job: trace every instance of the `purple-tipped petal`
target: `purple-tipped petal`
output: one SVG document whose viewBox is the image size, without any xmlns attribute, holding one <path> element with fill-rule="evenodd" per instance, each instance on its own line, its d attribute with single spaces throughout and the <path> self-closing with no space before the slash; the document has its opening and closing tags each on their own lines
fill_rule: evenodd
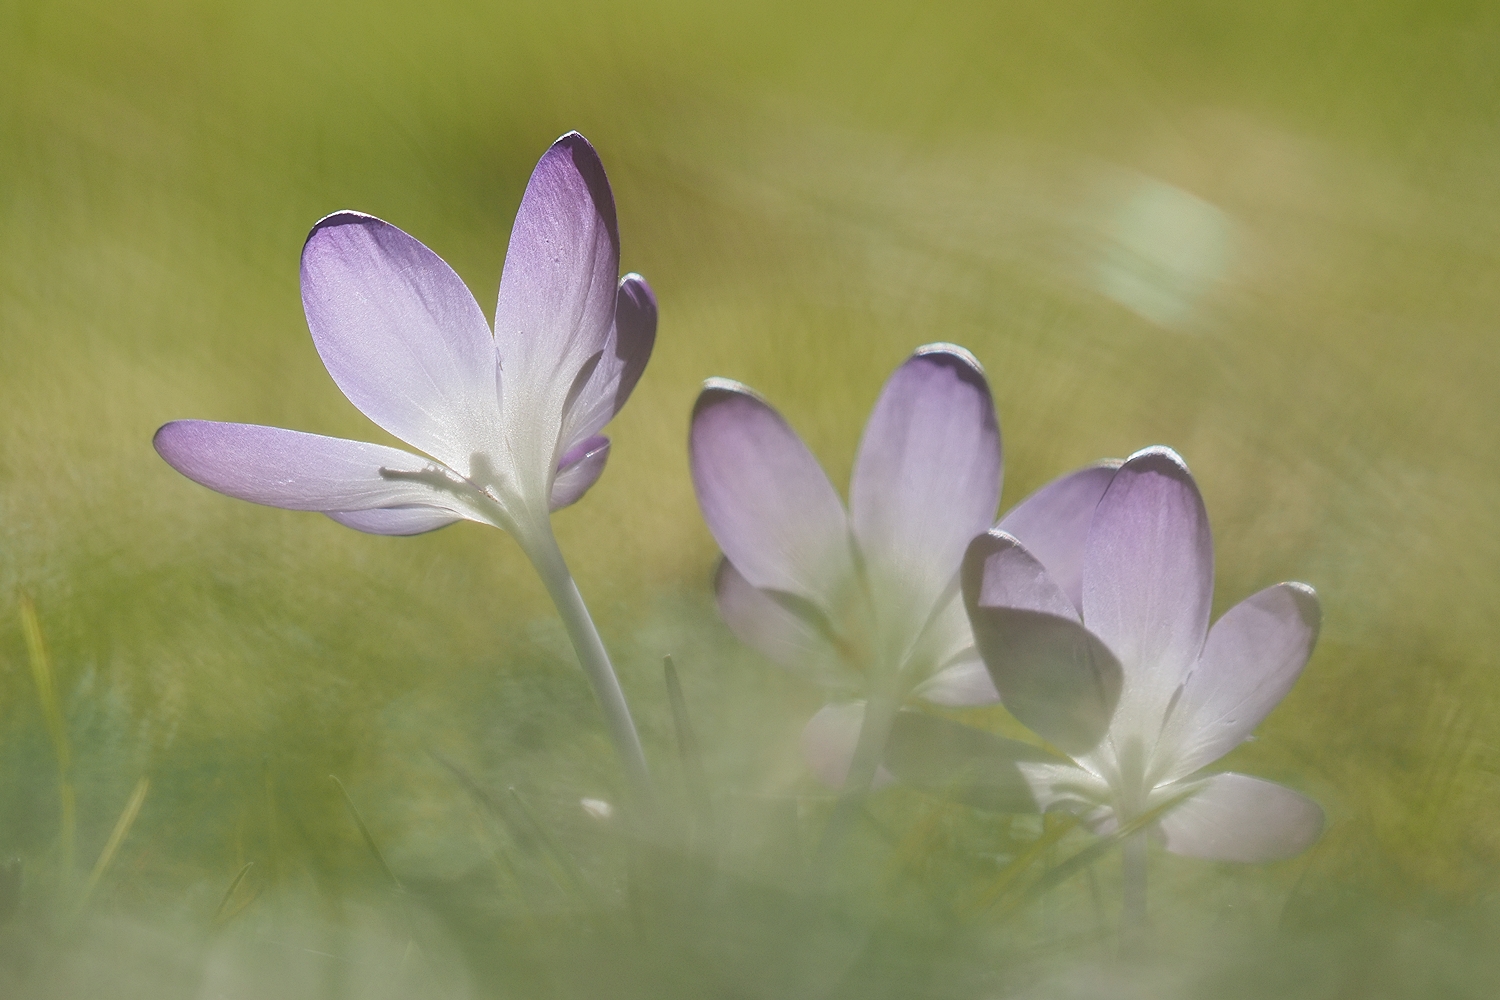
<svg viewBox="0 0 1500 1000">
<path fill-rule="evenodd" d="M 1317 840 L 1323 828 L 1324 814 L 1318 804 L 1298 793 L 1277 784 L 1236 773 L 1220 773 L 1208 779 L 1203 789 L 1166 814 L 1160 822 L 1166 849 L 1180 855 L 1211 860 L 1256 863 L 1295 857 Z"/>
<path fill-rule="evenodd" d="M 722 617 L 737 638 L 782 666 L 795 669 L 814 667 L 833 658 L 832 647 L 817 626 L 766 593 L 750 585 L 727 558 L 722 558 L 715 576 L 714 587 L 718 607 Z"/>
<path fill-rule="evenodd" d="M 974 538 L 967 548 L 962 566 L 961 580 L 966 607 L 1005 608 L 1045 613 L 1078 622 L 1079 618 L 1067 597 L 1052 579 L 1044 566 L 1018 539 L 998 527 Z"/>
<path fill-rule="evenodd" d="M 952 345 L 934 344 L 921 348 L 889 378 L 867 423 L 856 460 L 850 488 L 850 524 L 871 573 L 871 582 L 888 615 L 916 615 L 920 626 L 953 579 L 969 541 L 992 525 L 1001 489 L 1001 440 L 992 399 L 982 369 L 969 353 Z"/>
<path fill-rule="evenodd" d="M 904 709 L 896 715 L 885 753 L 885 765 L 899 781 L 986 810 L 1015 813 L 1037 813 L 1038 805 L 1030 785 L 1018 765 L 1024 763 L 1066 763 L 1037 747 L 935 716 Z"/>
<path fill-rule="evenodd" d="M 654 294 L 645 279 L 640 274 L 630 273 L 621 278 L 617 293 L 615 318 L 616 336 L 615 355 L 619 362 L 619 372 L 613 398 L 613 408 L 611 416 L 623 407 L 643 373 L 653 349 L 658 319 L 658 308 Z"/>
<path fill-rule="evenodd" d="M 970 546 L 962 569 L 963 592 L 977 646 L 1005 706 L 1015 717 L 1057 747 L 1077 758 L 1095 749 L 1107 730 L 1121 691 L 1121 666 L 1107 647 L 1072 616 L 1071 604 L 1037 561 L 1014 538 L 996 530 L 976 538 Z"/>
<path fill-rule="evenodd" d="M 802 734 L 802 748 L 805 761 L 816 778 L 824 785 L 834 789 L 841 789 L 847 779 L 864 719 L 865 701 L 824 705 L 809 721 Z M 877 789 L 894 783 L 895 777 L 882 765 L 878 768 L 871 787 Z"/>
<path fill-rule="evenodd" d="M 444 527 L 461 520 L 457 515 L 439 508 L 414 506 L 356 511 L 326 512 L 327 516 L 339 523 L 366 533 L 391 536 L 409 536 L 425 533 Z"/>
<path fill-rule="evenodd" d="M 565 450 L 569 450 L 579 442 L 597 433 L 623 406 L 644 371 L 654 345 L 657 316 L 656 299 L 645 281 L 639 274 L 628 274 L 620 280 L 617 296 L 615 328 L 590 376 L 568 409 L 561 434 Z"/>
<path fill-rule="evenodd" d="M 608 457 L 610 443 L 607 437 L 595 436 L 578 443 L 561 459 L 551 492 L 550 509 L 554 511 L 570 505 L 580 499 L 602 474 Z"/>
<path fill-rule="evenodd" d="M 426 458 L 390 447 L 258 425 L 187 420 L 167 423 L 157 431 L 153 443 L 159 454 L 181 474 L 214 490 L 239 499 L 287 509 L 328 512 L 362 511 L 381 507 L 416 506 L 441 508 L 463 517 L 463 510 L 453 502 L 454 494 L 470 487 L 451 472 Z"/>
<path fill-rule="evenodd" d="M 1212 626 L 1200 658 L 1168 718 L 1159 744 L 1164 752 L 1164 772 L 1157 781 L 1174 781 L 1212 763 L 1242 742 L 1288 692 L 1304 668 L 1320 629 L 1321 610 L 1314 590 L 1301 583 L 1284 583 L 1265 589 L 1233 607 Z"/>
<path fill-rule="evenodd" d="M 971 659 L 965 659 L 943 669 L 915 688 L 912 694 L 931 703 L 947 707 L 971 707 L 992 704 L 1000 701 L 1000 696 L 988 671 L 975 650 Z"/>
<path fill-rule="evenodd" d="M 1082 606 L 1082 569 L 1086 539 L 1096 506 L 1122 463 L 1118 460 L 1106 460 L 1056 479 L 1031 494 L 1002 518 L 996 527 L 1014 536 L 1037 558 L 1080 613 Z"/>
<path fill-rule="evenodd" d="M 561 419 L 563 400 L 586 361 L 604 349 L 614 321 L 619 253 L 619 240 L 614 202 L 602 164 L 591 145 L 575 131 L 558 139 L 541 158 L 532 174 L 516 217 L 502 273 L 496 313 L 495 337 L 504 373 L 504 404 L 507 415 L 524 414 L 533 419 Z"/>
<path fill-rule="evenodd" d="M 465 284 L 436 254 L 402 231 L 372 216 L 342 211 L 318 222 L 303 248 L 301 268 L 302 296 L 307 319 L 318 353 L 339 388 L 367 416 L 384 429 L 466 475 L 471 455 L 492 441 L 499 422 L 494 344 L 483 314 Z"/>
<path fill-rule="evenodd" d="M 1125 684 L 1114 729 L 1118 737 L 1154 741 L 1173 693 L 1199 658 L 1207 631 L 1213 585 L 1213 552 L 1208 518 L 1195 481 L 1179 456 L 1168 448 L 1152 447 L 1132 455 L 1116 473 L 1095 510 L 1086 545 L 1083 576 L 1083 619 L 1089 630 L 1105 642 L 1125 672 Z"/>
<path fill-rule="evenodd" d="M 838 497 L 816 460 L 778 413 L 746 387 L 717 378 L 706 383 L 695 405 L 690 434 L 690 459 L 694 487 L 703 517 L 723 552 L 753 587 L 790 593 L 830 610 L 842 585 L 852 577 L 853 565 L 846 517 Z"/>
</svg>

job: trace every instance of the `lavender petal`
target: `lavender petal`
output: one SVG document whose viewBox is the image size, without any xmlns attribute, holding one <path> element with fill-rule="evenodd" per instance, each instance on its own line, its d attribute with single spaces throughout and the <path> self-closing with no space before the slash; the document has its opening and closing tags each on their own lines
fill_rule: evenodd
<svg viewBox="0 0 1500 1000">
<path fill-rule="evenodd" d="M 628 274 L 620 280 L 615 315 L 615 327 L 586 383 L 571 403 L 565 416 L 560 437 L 567 451 L 584 439 L 598 433 L 623 406 L 644 371 L 654 345 L 657 316 L 656 302 L 650 287 L 640 275 Z"/>
<path fill-rule="evenodd" d="M 1124 671 L 1125 682 L 1114 730 L 1118 743 L 1131 737 L 1154 742 L 1172 696 L 1202 652 L 1211 605 L 1213 578 L 1212 540 L 1204 504 L 1192 476 L 1179 456 L 1168 448 L 1153 447 L 1134 454 L 1119 468 L 1096 508 L 1086 543 L 1082 589 L 1084 623 L 1111 649 Z"/>
<path fill-rule="evenodd" d="M 1167 850 L 1180 855 L 1211 860 L 1253 863 L 1291 858 L 1309 847 L 1321 834 L 1325 816 L 1318 804 L 1298 793 L 1277 784 L 1236 773 L 1220 773 L 1208 779 L 1203 789 L 1166 814 L 1159 822 Z"/>
<path fill-rule="evenodd" d="M 515 220 L 501 278 L 495 321 L 495 339 L 504 372 L 504 405 L 508 422 L 560 420 L 566 396 L 587 362 L 604 350 L 614 322 L 619 254 L 619 238 L 613 197 L 601 163 L 591 144 L 575 131 L 559 138 L 541 158 L 532 174 Z M 560 429 L 555 423 L 543 429 L 556 436 Z"/>
<path fill-rule="evenodd" d="M 1015 537 L 1037 558 L 1080 613 L 1082 606 L 1082 569 L 1086 539 L 1096 506 L 1122 463 L 1118 460 L 1105 460 L 1056 479 L 1032 493 L 1003 517 L 996 526 Z"/>
<path fill-rule="evenodd" d="M 1156 780 L 1175 781 L 1213 762 L 1244 741 L 1264 718 L 1283 699 L 1302 672 L 1317 637 L 1322 616 L 1316 593 L 1303 583 L 1282 583 L 1261 591 L 1230 609 L 1211 627 L 1201 656 L 1166 722 L 1159 745 L 1172 765 Z"/>
<path fill-rule="evenodd" d="M 307 239 L 301 261 L 302 296 L 308 323 L 319 354 L 338 387 L 363 413 L 384 429 L 467 476 L 469 457 L 493 439 L 498 420 L 494 345 L 485 318 L 464 283 L 436 254 L 398 228 L 368 215 L 342 211 L 319 221 Z"/>
<path fill-rule="evenodd" d="M 1075 759 L 1095 749 L 1108 729 L 1121 691 L 1121 667 L 1111 651 L 1072 615 L 1070 603 L 1041 566 L 1014 538 L 996 530 L 976 538 L 969 548 L 962 571 L 963 592 L 977 646 L 1006 708 L 1020 721 Z"/>
<path fill-rule="evenodd" d="M 963 349 L 942 343 L 922 347 L 889 378 L 867 423 L 856 460 L 850 488 L 850 523 L 870 571 L 871 584 L 888 617 L 915 616 L 919 627 L 953 579 L 969 541 L 992 525 L 1000 493 L 1002 460 L 1000 434 L 988 385 L 977 361 Z"/>
<path fill-rule="evenodd" d="M 833 659 L 833 651 L 816 624 L 807 620 L 765 592 L 750 585 L 727 558 L 722 558 L 715 576 L 714 585 L 717 604 L 722 618 L 738 639 L 788 669 L 813 669 Z"/>
<path fill-rule="evenodd" d="M 354 511 L 325 512 L 327 516 L 339 523 L 366 533 L 391 536 L 409 536 L 429 532 L 449 525 L 462 519 L 451 512 L 437 508 L 422 506 L 411 506 Z"/>
<path fill-rule="evenodd" d="M 455 517 L 469 516 L 456 499 L 469 485 L 429 459 L 390 447 L 258 425 L 187 420 L 165 424 L 152 441 L 159 454 L 181 474 L 214 490 L 239 499 L 287 509 L 328 512 L 364 511 L 387 507 L 431 507 L 447 511 Z"/>
<path fill-rule="evenodd" d="M 741 384 L 715 379 L 705 384 L 693 411 L 689 448 L 693 482 L 702 514 L 722 551 L 753 587 L 784 592 L 812 601 L 827 611 L 836 601 L 840 587 L 854 575 L 846 517 L 838 497 L 819 465 L 798 436 L 770 406 Z"/>
<path fill-rule="evenodd" d="M 555 511 L 577 502 L 602 474 L 609 454 L 610 442 L 607 437 L 595 435 L 577 444 L 561 458 L 552 487 L 550 499 L 550 510 Z"/>
</svg>

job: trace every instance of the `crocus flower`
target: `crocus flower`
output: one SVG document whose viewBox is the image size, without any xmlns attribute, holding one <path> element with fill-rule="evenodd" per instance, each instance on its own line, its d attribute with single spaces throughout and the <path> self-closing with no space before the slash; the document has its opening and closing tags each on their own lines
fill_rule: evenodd
<svg viewBox="0 0 1500 1000">
<path fill-rule="evenodd" d="M 551 591 L 632 769 L 644 779 L 644 763 L 614 676 L 552 536 L 549 513 L 577 501 L 602 474 L 610 444 L 599 432 L 625 402 L 647 363 L 655 337 L 656 305 L 648 284 L 637 274 L 618 277 L 619 241 L 613 197 L 599 157 L 583 136 L 571 132 L 556 141 L 538 163 L 526 188 L 505 258 L 493 332 L 473 296 L 453 270 L 427 247 L 387 222 L 356 212 L 338 212 L 316 223 L 304 246 L 301 263 L 302 299 L 315 346 L 335 384 L 367 417 L 416 451 L 265 426 L 193 420 L 169 422 L 155 434 L 157 452 L 182 474 L 226 495 L 286 509 L 317 511 L 362 532 L 413 535 L 466 519 L 504 528 L 523 546 Z"/>
<path fill-rule="evenodd" d="M 1213 575 L 1212 541 L 1204 504 L 1192 475 L 1176 453 L 1158 446 L 1136 453 L 1113 473 L 1083 531 L 1056 536 L 1050 549 L 1030 544 L 999 528 L 974 539 L 964 558 L 961 588 L 978 647 L 1007 709 L 1070 760 L 1019 763 L 1041 807 L 1071 809 L 1101 834 L 1180 798 L 1150 827 L 1171 853 L 1218 860 L 1252 862 L 1289 857 L 1305 849 L 1320 833 L 1324 816 L 1316 803 L 1283 786 L 1237 773 L 1200 773 L 1248 737 L 1299 677 L 1316 639 L 1321 615 L 1315 591 L 1303 583 L 1278 583 L 1237 604 L 1209 628 Z M 1144 909 L 1144 854 L 1138 855 L 1139 909 Z M 1127 909 L 1130 905 L 1130 857 L 1127 853 Z"/>
<path fill-rule="evenodd" d="M 966 544 L 993 522 L 1001 486 L 1001 438 L 987 381 L 972 354 L 950 344 L 922 346 L 889 378 L 866 425 L 851 479 L 848 510 L 801 439 L 769 404 L 742 384 L 720 379 L 707 382 L 694 409 L 689 443 L 693 479 L 703 516 L 725 555 L 716 576 L 716 595 L 723 618 L 740 638 L 782 664 L 809 671 L 836 688 L 862 687 L 880 711 L 866 712 L 863 703 L 831 706 L 815 718 L 807 733 L 810 763 L 826 777 L 830 759 L 840 785 L 861 740 L 870 745 L 863 775 L 850 775 L 849 788 L 859 790 L 875 779 L 874 762 L 896 707 L 919 684 L 935 699 L 948 704 L 993 701 L 997 696 L 976 654 L 958 588 L 958 571 Z"/>
</svg>

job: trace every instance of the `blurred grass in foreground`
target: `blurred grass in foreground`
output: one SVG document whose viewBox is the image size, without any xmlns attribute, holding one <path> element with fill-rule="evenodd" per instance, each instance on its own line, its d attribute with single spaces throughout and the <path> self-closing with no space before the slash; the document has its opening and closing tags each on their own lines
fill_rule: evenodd
<svg viewBox="0 0 1500 1000">
<path fill-rule="evenodd" d="M 0 984 L 40 996 L 137 995 L 652 995 L 1090 995 L 1136 982 L 1142 995 L 1492 995 L 1500 877 L 1500 573 L 1496 319 L 1500 319 L 1499 23 L 1481 4 L 1007 4 L 914 8 L 794 4 L 696 5 L 663 0 L 638 5 L 395 5 L 0 3 L 0 856 L 21 858 L 20 913 L 0 929 Z M 877 798 L 842 889 L 813 899 L 796 882 L 799 852 L 825 806 L 795 757 L 796 733 L 820 696 L 738 648 L 715 619 L 706 586 L 715 551 L 694 510 L 683 448 L 688 408 L 703 376 L 747 380 L 783 410 L 841 485 L 880 382 L 913 346 L 936 339 L 967 345 L 989 368 L 1007 441 L 1007 506 L 1062 470 L 1159 441 L 1180 449 L 1203 484 L 1218 543 L 1218 610 L 1276 579 L 1307 579 L 1324 597 L 1326 630 L 1303 681 L 1229 765 L 1298 786 L 1329 810 L 1329 833 L 1308 857 L 1262 870 L 1154 858 L 1155 951 L 1133 967 L 1112 964 L 1113 858 L 975 937 L 958 936 L 937 901 L 963 897 L 1042 832 L 896 791 Z M 558 533 L 611 648 L 663 781 L 677 780 L 661 655 L 679 665 L 740 880 L 704 902 L 691 860 L 641 857 L 578 809 L 579 797 L 615 798 L 616 775 L 593 703 L 539 585 L 508 538 L 467 524 L 409 541 L 363 537 L 316 516 L 250 508 L 180 480 L 149 449 L 154 427 L 176 416 L 247 420 L 366 438 L 379 434 L 338 394 L 314 354 L 296 294 L 296 253 L 313 220 L 349 206 L 397 223 L 449 260 L 491 309 L 512 215 L 535 157 L 569 127 L 599 146 L 620 202 L 625 265 L 650 277 L 664 308 L 656 358 L 615 428 L 612 467 L 584 503 L 558 516 Z M 579 864 L 590 899 L 570 899 L 524 850 L 506 871 L 488 822 L 433 750 L 497 794 L 513 785 Z M 59 838 L 58 762 L 30 669 L 21 595 L 35 599 L 71 753 L 77 847 Z M 72 905 L 143 776 L 151 788 L 85 911 Z M 338 774 L 408 893 L 394 900 L 329 774 Z"/>
</svg>

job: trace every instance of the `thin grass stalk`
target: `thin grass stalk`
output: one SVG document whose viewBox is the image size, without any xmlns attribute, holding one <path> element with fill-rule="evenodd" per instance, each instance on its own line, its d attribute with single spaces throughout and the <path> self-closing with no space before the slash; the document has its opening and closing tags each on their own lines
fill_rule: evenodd
<svg viewBox="0 0 1500 1000">
<path fill-rule="evenodd" d="M 138 816 L 150 787 L 149 777 L 142 776 L 135 786 L 106 843 L 89 876 L 77 906 L 80 911 L 85 907 L 103 876 L 110 866 L 123 842 L 128 835 Z"/>
<path fill-rule="evenodd" d="M 76 799 L 72 778 L 71 748 L 55 684 L 55 676 L 45 643 L 34 603 L 29 596 L 23 594 L 20 599 L 20 614 L 23 633 L 28 651 L 31 670 L 45 722 L 53 747 L 58 770 L 59 820 L 59 861 L 60 877 L 64 884 L 71 881 L 74 869 L 76 834 Z"/>
</svg>

